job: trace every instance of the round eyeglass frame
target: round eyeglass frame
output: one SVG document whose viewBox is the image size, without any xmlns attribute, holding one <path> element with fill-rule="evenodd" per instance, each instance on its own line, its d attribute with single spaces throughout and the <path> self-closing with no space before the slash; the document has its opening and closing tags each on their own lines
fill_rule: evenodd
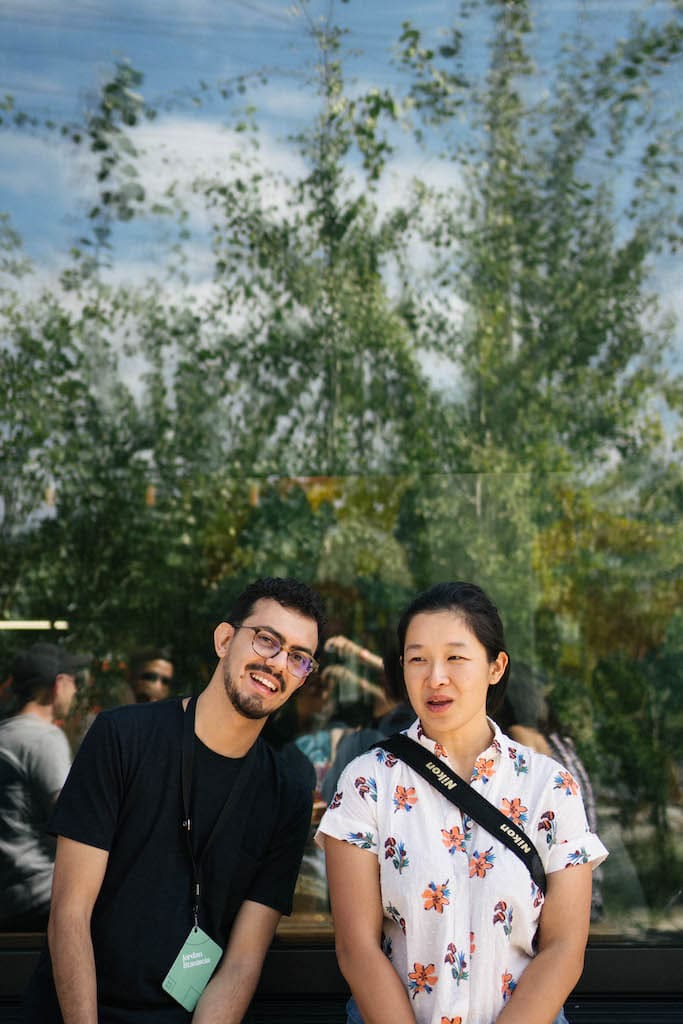
<svg viewBox="0 0 683 1024">
<path fill-rule="evenodd" d="M 253 631 L 251 644 L 254 651 L 258 656 L 268 660 L 275 658 L 284 650 L 287 655 L 287 668 L 290 673 L 300 679 L 305 679 L 319 668 L 319 664 L 314 657 L 297 648 L 291 648 L 282 643 L 279 637 L 264 626 L 255 626 L 244 624 L 232 624 L 234 629 L 249 629 Z M 257 647 L 259 634 L 264 634 L 277 646 L 277 650 L 266 652 Z M 293 653 L 304 659 L 311 665 L 305 671 L 301 671 L 301 664 L 294 662 L 292 658 Z"/>
</svg>

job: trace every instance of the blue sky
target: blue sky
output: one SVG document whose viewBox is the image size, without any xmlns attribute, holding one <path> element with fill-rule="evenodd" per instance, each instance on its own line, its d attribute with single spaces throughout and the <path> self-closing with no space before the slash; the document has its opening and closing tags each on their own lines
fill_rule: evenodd
<svg viewBox="0 0 683 1024">
<path fill-rule="evenodd" d="M 276 0 L 29 0 L 0 0 L 0 95 L 13 94 L 19 107 L 41 118 L 77 120 L 118 58 L 127 58 L 145 74 L 144 95 L 151 100 L 174 96 L 176 100 L 156 124 L 141 131 L 140 140 L 151 155 L 142 168 L 150 191 L 168 179 L 171 167 L 190 176 L 199 166 L 219 166 L 231 141 L 224 130 L 229 108 L 214 102 L 196 109 L 189 100 L 201 79 L 211 83 L 268 68 L 268 84 L 254 92 L 265 163 L 295 171 L 298 158 L 286 136 L 311 119 L 313 99 L 306 84 L 313 51 L 293 4 Z M 9 212 L 31 255 L 49 272 L 59 267 L 79 231 L 88 201 L 89 167 L 58 139 L 5 130 L 0 135 L 0 211 Z M 451 24 L 460 3 L 449 0 L 352 0 L 334 5 L 339 22 L 348 29 L 347 45 L 356 52 L 347 61 L 348 74 L 362 85 L 383 85 L 396 80 L 390 53 L 406 17 L 434 35 L 440 27 Z M 643 8 L 642 0 L 543 0 L 535 5 L 537 42 L 533 52 L 542 65 L 551 66 L 562 34 L 579 24 L 600 46 L 624 32 L 632 13 Z M 660 262 L 659 277 L 663 303 L 682 316 L 681 262 L 670 257 Z M 426 157 L 406 140 L 395 167 L 437 179 L 445 172 L 432 157 Z M 474 64 L 486 62 L 484 26 L 470 53 Z M 138 262 L 147 259 L 139 234 L 128 233 Z M 648 6 L 649 18 L 663 18 L 669 5 L 659 0 Z M 329 10 L 330 3 L 317 0 L 310 5 L 313 15 Z"/>
</svg>

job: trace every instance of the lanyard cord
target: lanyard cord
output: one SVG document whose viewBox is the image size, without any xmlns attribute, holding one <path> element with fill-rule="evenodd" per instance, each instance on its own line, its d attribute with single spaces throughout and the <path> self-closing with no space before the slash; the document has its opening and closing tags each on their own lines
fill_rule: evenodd
<svg viewBox="0 0 683 1024">
<path fill-rule="evenodd" d="M 192 782 L 194 766 L 196 697 L 191 696 L 183 716 L 183 734 L 181 758 L 181 784 L 183 813 L 181 823 L 182 830 L 185 834 L 192 867 L 192 905 L 193 927 L 197 931 L 200 906 L 201 887 L 200 883 L 201 869 L 208 850 L 223 825 L 233 813 L 236 805 L 252 774 L 255 765 L 257 744 L 255 742 L 243 758 L 229 795 L 216 819 L 198 860 L 195 856 L 192 838 L 193 824 L 191 809 Z"/>
</svg>

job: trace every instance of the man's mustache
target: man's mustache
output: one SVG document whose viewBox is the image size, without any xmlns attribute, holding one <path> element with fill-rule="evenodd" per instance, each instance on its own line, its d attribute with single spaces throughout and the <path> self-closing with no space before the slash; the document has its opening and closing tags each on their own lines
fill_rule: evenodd
<svg viewBox="0 0 683 1024">
<path fill-rule="evenodd" d="M 278 672 L 260 662 L 261 663 L 248 663 L 246 667 L 246 671 L 267 674 L 278 683 L 281 692 L 284 692 L 285 686 L 285 681 L 283 676 Z"/>
</svg>

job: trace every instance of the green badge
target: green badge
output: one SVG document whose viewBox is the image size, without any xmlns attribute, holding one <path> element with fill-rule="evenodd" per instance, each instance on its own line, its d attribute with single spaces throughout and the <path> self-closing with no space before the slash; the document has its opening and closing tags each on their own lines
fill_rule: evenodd
<svg viewBox="0 0 683 1024">
<path fill-rule="evenodd" d="M 193 1011 L 202 993 L 222 956 L 222 950 L 202 929 L 193 927 L 172 966 L 162 983 L 162 988 L 188 1011 Z"/>
</svg>

